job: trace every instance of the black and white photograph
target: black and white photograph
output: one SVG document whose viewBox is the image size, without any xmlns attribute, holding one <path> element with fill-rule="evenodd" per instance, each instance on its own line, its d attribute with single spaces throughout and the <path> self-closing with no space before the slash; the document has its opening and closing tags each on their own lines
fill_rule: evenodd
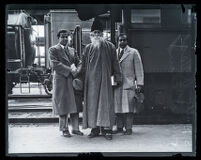
<svg viewBox="0 0 201 160">
<path fill-rule="evenodd" d="M 6 156 L 18 157 L 23 156 L 54 156 L 87 155 L 99 153 L 104 156 L 171 156 L 175 155 L 190 156 L 196 156 L 197 109 L 196 96 L 196 83 L 197 61 L 196 53 L 197 35 L 197 5 L 192 3 L 178 4 L 73 4 L 61 4 L 5 4 L 5 62 L 6 74 L 5 78 L 6 106 Z"/>
</svg>

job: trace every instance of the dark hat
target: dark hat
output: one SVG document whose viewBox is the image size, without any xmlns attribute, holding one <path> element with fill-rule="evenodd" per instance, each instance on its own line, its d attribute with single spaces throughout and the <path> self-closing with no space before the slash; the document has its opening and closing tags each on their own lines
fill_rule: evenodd
<svg viewBox="0 0 201 160">
<path fill-rule="evenodd" d="M 96 18 L 93 23 L 91 27 L 91 32 L 95 30 L 99 30 L 99 31 L 103 32 L 103 26 L 99 19 Z"/>
<path fill-rule="evenodd" d="M 83 88 L 83 83 L 79 78 L 78 80 L 77 78 L 73 80 L 73 88 L 76 90 L 82 90 Z"/>
</svg>

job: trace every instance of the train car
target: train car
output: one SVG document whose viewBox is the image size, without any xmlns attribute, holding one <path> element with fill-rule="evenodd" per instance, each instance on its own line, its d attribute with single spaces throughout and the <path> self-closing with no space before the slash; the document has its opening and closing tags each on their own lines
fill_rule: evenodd
<svg viewBox="0 0 201 160">
<path fill-rule="evenodd" d="M 21 88 L 22 83 L 28 83 L 29 85 L 29 90 L 30 88 L 30 82 L 38 82 L 42 83 L 45 88 L 46 92 L 47 90 L 47 86 L 44 82 L 45 79 L 49 78 L 51 70 L 49 72 L 48 68 L 37 66 L 34 62 L 36 55 L 36 38 L 33 33 L 34 31 L 32 27 L 32 25 L 36 24 L 37 22 L 36 20 L 24 11 L 10 11 L 8 14 L 7 22 L 6 35 L 6 49 L 7 83 L 7 90 L 8 94 L 12 94 L 12 90 L 15 85 L 19 83 Z"/>
<path fill-rule="evenodd" d="M 144 5 L 130 5 L 127 9 L 123 9 L 123 30 L 128 34 L 128 42 L 131 47 L 138 49 L 141 55 L 143 63 L 145 75 L 144 93 L 145 97 L 144 106 L 144 112 L 148 113 L 151 111 L 163 113 L 174 113 L 180 115 L 194 115 L 196 107 L 195 100 L 195 90 L 196 58 L 195 54 L 196 38 L 196 13 L 194 12 L 193 5 L 152 5 Z"/>
</svg>

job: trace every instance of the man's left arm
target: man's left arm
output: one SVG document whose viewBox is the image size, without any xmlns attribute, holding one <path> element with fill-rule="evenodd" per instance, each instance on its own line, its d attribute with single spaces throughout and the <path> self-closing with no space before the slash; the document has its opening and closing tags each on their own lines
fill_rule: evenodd
<svg viewBox="0 0 201 160">
<path fill-rule="evenodd" d="M 140 53 L 136 50 L 134 54 L 134 63 L 135 73 L 137 85 L 138 88 L 137 89 L 139 92 L 143 90 L 144 82 L 144 71 L 142 62 L 141 58 Z"/>
<path fill-rule="evenodd" d="M 112 50 L 112 67 L 115 83 L 116 81 L 118 85 L 122 84 L 122 74 L 119 62 L 117 56 L 115 47 L 113 47 Z"/>
</svg>

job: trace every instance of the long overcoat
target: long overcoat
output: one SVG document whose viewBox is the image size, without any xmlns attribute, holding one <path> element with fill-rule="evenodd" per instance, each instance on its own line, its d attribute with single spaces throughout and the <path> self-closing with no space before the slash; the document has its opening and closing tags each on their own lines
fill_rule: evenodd
<svg viewBox="0 0 201 160">
<path fill-rule="evenodd" d="M 124 48 L 124 53 L 120 59 L 119 61 L 123 77 L 123 85 L 114 89 L 114 97 L 115 113 L 126 113 L 131 112 L 135 113 L 139 111 L 137 111 L 137 106 L 134 100 L 135 95 L 136 96 L 135 92 L 136 84 L 138 85 L 143 85 L 144 83 L 144 74 L 142 61 L 139 53 L 137 49 L 132 48 L 127 45 L 125 49 Z M 119 47 L 116 51 L 118 56 L 119 49 Z"/>
<path fill-rule="evenodd" d="M 69 113 L 75 113 L 78 111 L 76 105 L 74 91 L 72 83 L 73 77 L 73 76 L 70 71 L 70 66 L 72 63 L 74 55 L 74 49 L 69 47 L 66 50 L 61 47 L 62 46 L 58 44 L 54 46 L 52 46 L 49 50 L 49 54 L 50 64 L 53 70 L 53 94 L 52 98 L 53 108 L 53 113 L 57 115 L 65 115 Z M 71 56 L 67 56 L 66 52 L 70 55 Z"/>
<path fill-rule="evenodd" d="M 115 116 L 114 109 L 113 89 L 111 83 L 111 76 L 114 75 L 116 81 L 121 83 L 122 77 L 120 70 L 120 68 L 116 54 L 116 50 L 114 45 L 111 42 L 106 41 L 102 42 L 100 47 L 95 47 L 94 48 L 92 44 L 88 44 L 85 48 L 83 55 L 82 65 L 82 70 L 85 74 L 84 89 L 84 95 L 83 118 L 83 129 L 89 128 L 93 128 L 97 126 L 107 127 L 111 127 L 114 123 Z"/>
</svg>

